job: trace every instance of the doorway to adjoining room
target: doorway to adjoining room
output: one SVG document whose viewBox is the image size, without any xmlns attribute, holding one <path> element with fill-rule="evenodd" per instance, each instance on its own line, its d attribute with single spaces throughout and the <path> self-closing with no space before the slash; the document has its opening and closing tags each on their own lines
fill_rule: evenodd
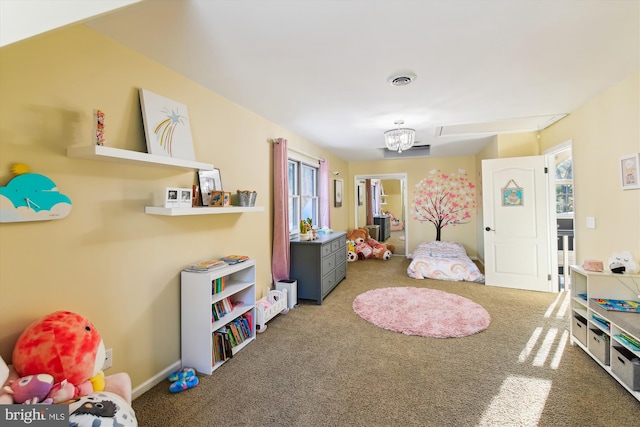
<svg viewBox="0 0 640 427">
<path fill-rule="evenodd" d="M 406 174 L 394 174 L 392 175 L 358 175 L 354 177 L 355 199 L 355 227 L 368 227 L 371 237 L 388 245 L 393 244 L 395 247 L 394 256 L 406 256 L 407 252 L 406 207 Z"/>
</svg>

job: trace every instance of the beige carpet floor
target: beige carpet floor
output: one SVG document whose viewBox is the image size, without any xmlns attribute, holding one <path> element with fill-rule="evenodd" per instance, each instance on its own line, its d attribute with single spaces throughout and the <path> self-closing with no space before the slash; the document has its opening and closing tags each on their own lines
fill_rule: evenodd
<svg viewBox="0 0 640 427">
<path fill-rule="evenodd" d="M 390 261 L 366 260 L 349 264 L 346 280 L 330 293 L 322 305 L 304 302 L 285 315 L 279 315 L 270 322 L 266 331 L 212 375 L 199 375 L 201 382 L 196 388 L 176 394 L 168 393 L 168 383 L 160 384 L 132 402 L 141 426 L 534 426 L 639 426 L 640 403 L 578 347 L 571 346 L 567 341 L 569 312 L 564 294 L 551 294 L 489 287 L 475 283 L 417 280 L 406 277 L 409 260 L 394 256 Z M 491 314 L 492 322 L 485 331 L 468 337 L 443 339 L 408 336 L 379 328 L 359 318 L 352 310 L 353 299 L 366 290 L 390 286 L 412 286 L 438 289 L 464 296 L 483 306 Z"/>
</svg>

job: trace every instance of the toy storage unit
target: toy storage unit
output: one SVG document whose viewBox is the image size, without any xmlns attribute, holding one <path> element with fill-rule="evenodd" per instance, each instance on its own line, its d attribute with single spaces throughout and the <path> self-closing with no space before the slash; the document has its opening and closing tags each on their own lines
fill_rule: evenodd
<svg viewBox="0 0 640 427">
<path fill-rule="evenodd" d="M 572 316 L 570 322 L 571 336 L 571 344 L 576 345 L 592 357 L 594 361 L 615 379 L 636 399 L 640 402 L 640 347 L 636 347 L 633 341 L 640 342 L 640 313 L 627 311 L 607 310 L 593 299 L 626 300 L 637 300 L 637 294 L 631 291 L 640 280 L 640 274 L 619 274 L 587 271 L 579 266 L 571 265 L 571 306 Z M 588 378 L 589 373 L 585 371 L 584 376 Z"/>
</svg>

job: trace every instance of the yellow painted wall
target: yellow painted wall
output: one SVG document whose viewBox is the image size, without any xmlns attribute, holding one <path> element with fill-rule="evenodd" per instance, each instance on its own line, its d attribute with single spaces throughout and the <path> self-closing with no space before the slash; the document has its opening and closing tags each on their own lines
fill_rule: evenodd
<svg viewBox="0 0 640 427">
<path fill-rule="evenodd" d="M 396 218 L 402 218 L 401 180 L 382 180 L 382 184 L 386 195 L 385 199 L 387 204 L 381 206 L 381 210 L 384 212 L 390 211 Z"/>
<path fill-rule="evenodd" d="M 630 251 L 636 260 L 640 262 L 640 190 L 621 190 L 619 161 L 622 156 L 640 152 L 640 73 L 629 77 L 593 99 L 541 133 L 541 150 L 545 150 L 570 140 L 573 146 L 575 209 L 576 261 L 581 264 L 585 258 L 598 259 L 606 262 L 613 252 Z M 596 229 L 586 229 L 586 217 L 596 217 Z"/>
<path fill-rule="evenodd" d="M 347 163 L 280 127 L 80 24 L 1 48 L 0 57 L 0 185 L 9 182 L 11 163 L 26 162 L 33 172 L 49 176 L 72 201 L 73 207 L 69 217 L 54 221 L 0 224 L 0 354 L 8 362 L 17 337 L 31 321 L 56 310 L 67 309 L 83 314 L 97 326 L 107 347 L 115 349 L 112 372 L 128 371 L 135 388 L 180 359 L 180 305 L 179 271 L 186 265 L 200 259 L 234 253 L 248 254 L 257 260 L 258 298 L 271 282 L 272 205 L 271 138 L 285 137 L 292 146 L 330 160 L 332 170 L 348 171 Z M 67 158 L 67 146 L 93 144 L 93 112 L 96 107 L 105 111 L 107 146 L 147 152 L 137 91 L 142 87 L 187 105 L 197 160 L 220 168 L 225 191 L 257 190 L 257 205 L 266 207 L 264 212 L 256 213 L 170 217 L 145 215 L 144 206 L 160 204 L 166 186 L 189 186 L 195 183 L 195 171 Z M 332 209 L 334 229 L 347 229 L 347 208 Z"/>
<path fill-rule="evenodd" d="M 435 239 L 436 233 L 435 227 L 430 223 L 421 223 L 413 219 L 414 215 L 411 211 L 411 204 L 413 199 L 415 186 L 419 181 L 427 176 L 432 169 L 439 169 L 443 172 L 450 173 L 462 169 L 467 172 L 471 181 L 475 184 L 476 165 L 474 156 L 464 156 L 460 157 L 434 158 L 401 159 L 397 160 L 384 160 L 373 162 L 350 162 L 349 167 L 349 187 L 353 189 L 354 176 L 361 175 L 377 175 L 406 173 L 408 178 L 407 189 L 408 198 L 406 231 L 408 253 L 412 252 L 419 243 Z M 442 231 L 442 240 L 455 241 L 462 243 L 470 256 L 475 257 L 477 253 L 477 240 L 475 232 L 476 226 L 476 218 L 474 215 L 469 223 L 456 226 L 445 227 Z M 354 213 L 352 204 L 350 204 L 350 227 L 354 226 Z"/>
<path fill-rule="evenodd" d="M 501 134 L 496 136 L 497 141 L 498 155 L 500 158 L 531 156 L 539 155 L 537 132 L 528 132 L 524 133 L 511 133 Z"/>
</svg>

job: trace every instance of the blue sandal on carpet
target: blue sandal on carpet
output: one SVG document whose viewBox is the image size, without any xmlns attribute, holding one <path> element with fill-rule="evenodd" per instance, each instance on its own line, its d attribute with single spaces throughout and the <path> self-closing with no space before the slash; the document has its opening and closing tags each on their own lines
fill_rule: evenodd
<svg viewBox="0 0 640 427">
<path fill-rule="evenodd" d="M 195 370 L 192 368 L 183 368 L 174 372 L 167 377 L 170 382 L 174 382 L 180 380 L 185 380 L 190 378 L 196 375 Z"/>
<path fill-rule="evenodd" d="M 169 389 L 171 393 L 175 393 L 183 391 L 194 387 L 199 384 L 199 380 L 197 376 L 194 375 L 186 379 L 183 379 L 176 381 L 171 384 Z"/>
</svg>

